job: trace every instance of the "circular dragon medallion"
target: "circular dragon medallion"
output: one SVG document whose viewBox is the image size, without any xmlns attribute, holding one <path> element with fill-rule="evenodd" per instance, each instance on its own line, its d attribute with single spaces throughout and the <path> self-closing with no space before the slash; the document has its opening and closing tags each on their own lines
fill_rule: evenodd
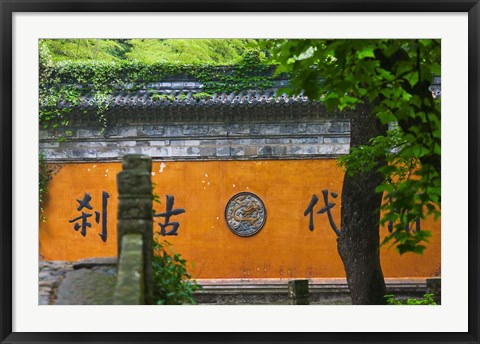
<svg viewBox="0 0 480 344">
<path fill-rule="evenodd" d="M 225 219 L 230 230 L 235 234 L 243 237 L 252 236 L 261 230 L 265 223 L 266 219 L 266 210 L 264 205 L 260 198 L 254 194 L 249 192 L 242 192 L 233 196 L 228 202 L 225 209 Z"/>
</svg>

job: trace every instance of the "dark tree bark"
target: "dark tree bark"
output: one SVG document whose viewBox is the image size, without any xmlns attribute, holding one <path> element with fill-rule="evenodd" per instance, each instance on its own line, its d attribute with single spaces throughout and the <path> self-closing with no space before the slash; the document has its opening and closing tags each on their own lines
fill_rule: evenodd
<svg viewBox="0 0 480 344">
<path fill-rule="evenodd" d="M 375 188 L 383 181 L 383 176 L 373 170 L 368 172 L 360 173 L 350 176 L 346 173 L 344 179 L 342 191 L 341 226 L 341 232 L 338 238 L 338 251 L 345 267 L 347 280 L 353 304 L 385 304 L 386 287 L 380 262 L 379 247 L 379 223 L 380 215 L 378 211 L 382 201 L 382 194 L 375 192 Z M 371 106 L 363 105 L 351 114 L 351 147 L 368 144 L 369 139 L 386 133 L 387 127 L 380 124 L 376 116 L 371 113 Z"/>
</svg>

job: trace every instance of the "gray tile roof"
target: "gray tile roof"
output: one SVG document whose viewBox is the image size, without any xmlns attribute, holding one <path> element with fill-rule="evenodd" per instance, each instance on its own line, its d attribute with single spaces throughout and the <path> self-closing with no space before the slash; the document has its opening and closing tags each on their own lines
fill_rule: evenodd
<svg viewBox="0 0 480 344">
<path fill-rule="evenodd" d="M 112 94 L 101 104 L 92 94 L 86 93 L 81 96 L 77 109 L 82 110 L 94 110 L 100 105 L 108 105 L 107 109 L 111 111 L 120 110 L 153 110 L 180 111 L 189 109 L 223 111 L 245 108 L 260 108 L 264 109 L 278 107 L 285 108 L 320 104 L 311 100 L 302 94 L 293 96 L 278 92 L 279 89 L 288 85 L 288 80 L 275 80 L 273 88 L 268 90 L 251 90 L 210 94 L 204 93 L 203 85 L 195 80 L 171 80 L 156 82 L 137 90 L 134 84 L 125 84 Z M 71 105 L 63 101 L 56 105 L 60 108 L 66 108 Z M 76 85 L 80 91 L 88 92 L 84 86 Z"/>
<path fill-rule="evenodd" d="M 191 108 L 215 108 L 222 107 L 226 108 L 241 107 L 303 106 L 312 103 L 308 98 L 302 95 L 294 96 L 289 96 L 285 93 L 281 94 L 275 90 L 261 91 L 250 91 L 226 93 L 216 93 L 210 96 L 205 97 L 194 97 L 197 92 L 190 90 L 152 91 L 139 90 L 133 92 L 121 91 L 108 97 L 108 99 L 102 105 L 108 104 L 108 108 L 112 110 L 117 109 L 156 109 L 182 107 Z M 88 94 L 81 97 L 78 107 L 85 110 L 97 108 L 98 104 L 92 95 Z M 61 102 L 57 105 L 61 108 L 70 106 L 65 102 Z"/>
</svg>

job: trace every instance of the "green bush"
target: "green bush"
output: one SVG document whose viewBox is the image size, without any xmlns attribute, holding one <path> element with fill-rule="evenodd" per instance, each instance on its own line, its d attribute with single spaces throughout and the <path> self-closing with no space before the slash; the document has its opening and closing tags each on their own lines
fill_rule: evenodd
<svg viewBox="0 0 480 344">
<path fill-rule="evenodd" d="M 433 298 L 433 294 L 425 294 L 423 298 L 419 299 L 413 299 L 401 300 L 395 299 L 394 295 L 393 294 L 389 294 L 384 296 L 388 305 L 437 305 Z"/>
<path fill-rule="evenodd" d="M 174 252 L 169 242 L 165 241 L 161 243 L 153 240 L 154 255 L 152 261 L 153 279 L 154 289 L 153 291 L 154 303 L 161 305 L 165 304 L 169 305 L 192 304 L 196 303 L 193 297 L 193 293 L 202 288 L 193 280 L 191 280 L 191 276 L 187 271 L 186 267 L 187 261 L 182 258 L 180 254 Z"/>
</svg>

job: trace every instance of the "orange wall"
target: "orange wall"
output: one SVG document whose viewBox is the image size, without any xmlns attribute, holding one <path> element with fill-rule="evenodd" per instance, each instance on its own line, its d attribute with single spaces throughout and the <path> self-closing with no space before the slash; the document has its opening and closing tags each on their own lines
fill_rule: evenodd
<svg viewBox="0 0 480 344">
<path fill-rule="evenodd" d="M 336 249 L 336 236 L 329 224 L 327 214 L 316 214 L 324 205 L 321 191 L 325 189 L 338 193 L 339 197 L 328 201 L 337 203 L 331 213 L 340 228 L 340 202 L 343 173 L 337 168 L 335 159 L 315 160 L 175 162 L 153 162 L 152 182 L 156 184 L 155 193 L 160 196 L 162 204 L 155 204 L 156 213 L 165 211 L 167 193 L 175 197 L 174 208 L 185 208 L 185 213 L 171 217 L 170 221 L 179 222 L 178 236 L 165 237 L 184 258 L 193 265 L 190 269 L 194 278 L 303 278 L 344 277 L 344 269 Z M 55 175 L 49 186 L 49 196 L 45 209 L 47 221 L 40 226 L 40 253 L 46 260 L 75 260 L 87 257 L 112 256 L 116 254 L 116 210 L 117 206 L 116 175 L 121 169 L 121 163 L 72 163 L 63 165 L 59 173 Z M 382 264 L 385 277 L 421 277 L 432 276 L 440 264 L 440 221 L 429 220 L 421 224 L 421 229 L 431 229 L 433 236 L 423 256 L 409 253 L 401 256 L 394 249 L 382 248 Z M 248 190 L 261 198 L 266 207 L 267 219 L 264 227 L 252 237 L 240 237 L 229 231 L 224 218 L 225 205 L 234 194 Z M 92 210 L 82 209 L 94 215 L 87 220 L 92 224 L 84 238 L 68 221 L 80 215 L 77 199 L 82 199 L 86 192 L 90 194 Z M 102 226 L 95 222 L 94 211 L 102 211 L 102 191 L 109 192 L 108 206 L 107 241 L 103 242 L 100 237 Z M 309 218 L 303 215 L 314 193 L 320 198 L 314 210 L 314 232 L 308 229 Z M 160 231 L 159 223 L 164 218 L 155 218 L 155 231 Z M 387 234 L 387 228 L 381 228 L 382 236 Z"/>
</svg>

